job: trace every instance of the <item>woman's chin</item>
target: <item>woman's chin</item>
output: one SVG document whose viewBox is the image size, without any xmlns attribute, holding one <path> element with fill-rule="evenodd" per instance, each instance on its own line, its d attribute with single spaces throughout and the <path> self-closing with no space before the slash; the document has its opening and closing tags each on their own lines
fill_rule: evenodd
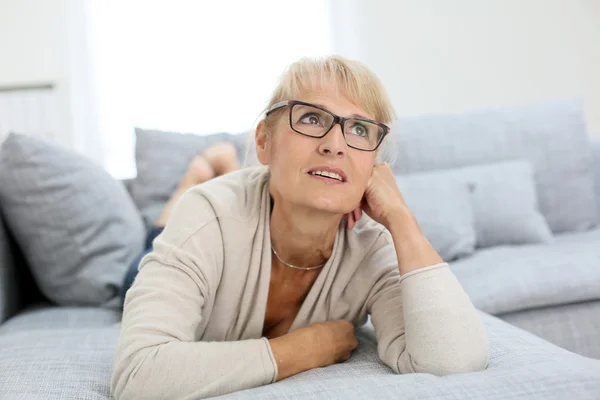
<svg viewBox="0 0 600 400">
<path fill-rule="evenodd" d="M 352 211 L 354 208 L 349 206 L 347 201 L 340 201 L 337 199 L 313 199 L 310 203 L 309 207 L 324 213 L 335 215 L 343 215 Z"/>
</svg>

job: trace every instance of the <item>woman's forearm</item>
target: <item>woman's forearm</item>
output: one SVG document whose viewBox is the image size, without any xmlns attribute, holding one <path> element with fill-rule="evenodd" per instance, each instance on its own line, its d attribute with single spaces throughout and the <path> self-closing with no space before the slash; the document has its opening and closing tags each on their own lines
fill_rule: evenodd
<svg viewBox="0 0 600 400">
<path fill-rule="evenodd" d="M 269 344 L 263 339 L 258 339 L 233 342 L 191 342 L 175 340 L 168 341 L 151 331 L 146 332 L 133 327 L 131 332 L 127 332 L 118 349 L 111 384 L 111 392 L 115 399 L 129 399 L 136 398 L 153 399 L 176 398 L 202 398 L 216 396 L 268 384 L 274 381 L 275 370 L 268 350 Z M 163 343 L 149 346 L 148 342 Z"/>
<path fill-rule="evenodd" d="M 380 353 L 386 361 L 397 373 L 422 372 L 444 375 L 454 373 L 476 371 L 485 368 L 488 359 L 487 340 L 485 330 L 468 296 L 456 278 L 420 229 L 416 220 L 410 211 L 395 214 L 393 219 L 386 225 L 392 236 L 401 276 L 406 276 L 401 281 L 398 292 L 390 291 L 388 295 L 380 297 L 371 310 L 372 318 L 384 348 Z M 403 309 L 402 324 L 389 317 L 394 309 Z"/>
<path fill-rule="evenodd" d="M 307 347 L 310 343 L 309 332 L 305 329 L 299 329 L 282 336 L 273 339 L 269 339 L 270 346 L 277 365 L 278 372 L 276 381 L 282 380 L 286 378 L 307 370 L 317 367 L 317 363 L 312 354 L 311 349 Z"/>
<path fill-rule="evenodd" d="M 422 232 L 414 216 L 408 210 L 405 212 L 397 213 L 387 226 L 392 236 L 397 256 L 401 276 L 402 275 L 417 269 L 444 262 L 443 260 Z"/>
</svg>

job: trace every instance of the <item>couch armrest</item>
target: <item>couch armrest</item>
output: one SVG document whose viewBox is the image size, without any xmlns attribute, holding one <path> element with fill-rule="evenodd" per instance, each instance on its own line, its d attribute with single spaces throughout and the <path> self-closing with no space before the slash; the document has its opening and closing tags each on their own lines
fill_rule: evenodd
<svg viewBox="0 0 600 400">
<path fill-rule="evenodd" d="M 598 219 L 600 223 L 600 138 L 594 138 L 591 140 L 592 148 L 592 167 L 595 186 L 596 200 L 598 212 Z"/>
</svg>

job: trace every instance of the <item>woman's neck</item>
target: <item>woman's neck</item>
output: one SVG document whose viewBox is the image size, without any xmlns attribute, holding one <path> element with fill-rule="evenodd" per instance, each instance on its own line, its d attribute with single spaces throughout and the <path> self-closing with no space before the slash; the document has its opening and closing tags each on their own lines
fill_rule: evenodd
<svg viewBox="0 0 600 400">
<path fill-rule="evenodd" d="M 282 201 L 271 202 L 272 206 L 270 220 L 271 242 L 279 257 L 285 262 L 299 267 L 306 268 L 324 264 L 331 255 L 334 241 L 342 216 L 330 214 L 292 205 Z"/>
</svg>

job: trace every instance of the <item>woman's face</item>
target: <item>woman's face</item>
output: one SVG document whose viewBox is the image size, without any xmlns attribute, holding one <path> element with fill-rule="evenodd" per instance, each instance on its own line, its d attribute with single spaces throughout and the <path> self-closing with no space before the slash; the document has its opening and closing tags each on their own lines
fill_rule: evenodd
<svg viewBox="0 0 600 400">
<path fill-rule="evenodd" d="M 260 143 L 260 132 L 257 140 L 259 161 L 271 167 L 271 189 L 274 195 L 296 205 L 337 214 L 345 214 L 356 208 L 363 196 L 375 162 L 377 151 L 363 151 L 348 147 L 345 141 L 340 125 L 336 124 L 323 138 L 316 138 L 305 136 L 292 130 L 289 123 L 289 106 L 277 113 L 275 122 L 268 133 L 269 144 L 263 148 Z M 371 119 L 375 119 L 348 99 L 330 90 L 323 90 L 307 94 L 295 99 L 320 106 L 341 117 L 360 116 Z M 330 171 L 341 175 L 342 180 L 317 175 L 318 171 Z M 260 124 L 258 131 L 267 127 Z"/>
</svg>

